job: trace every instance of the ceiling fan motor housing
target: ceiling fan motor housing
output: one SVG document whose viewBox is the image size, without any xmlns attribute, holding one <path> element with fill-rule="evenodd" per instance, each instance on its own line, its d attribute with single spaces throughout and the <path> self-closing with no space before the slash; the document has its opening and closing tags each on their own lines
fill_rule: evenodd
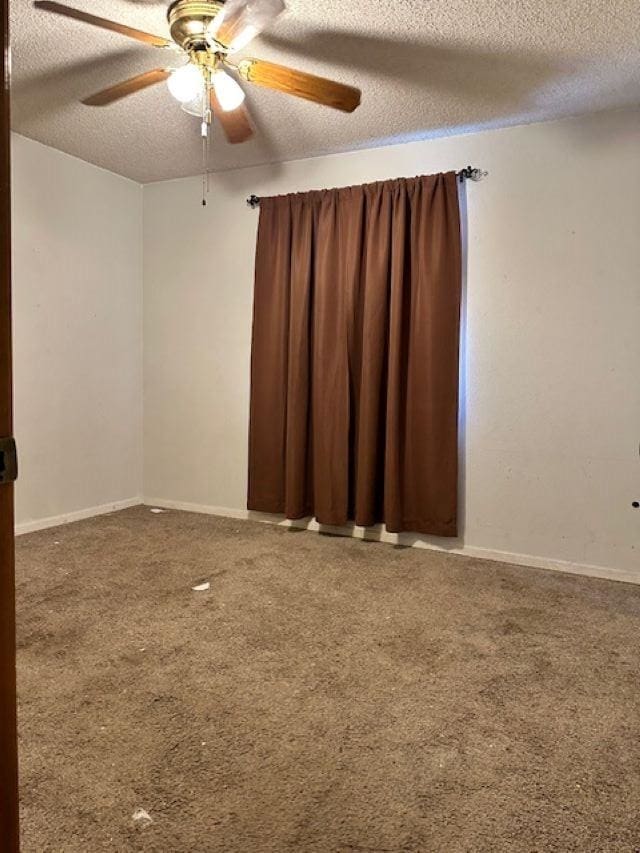
<svg viewBox="0 0 640 853">
<path fill-rule="evenodd" d="M 224 0 L 176 0 L 170 6 L 167 13 L 171 36 L 174 41 L 187 52 L 198 51 L 206 51 L 209 45 L 207 35 L 210 25 L 224 5 Z"/>
</svg>

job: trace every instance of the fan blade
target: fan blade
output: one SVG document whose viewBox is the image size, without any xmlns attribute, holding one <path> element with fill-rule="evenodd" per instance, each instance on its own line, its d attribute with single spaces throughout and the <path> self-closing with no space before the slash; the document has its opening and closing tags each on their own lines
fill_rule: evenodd
<svg viewBox="0 0 640 853">
<path fill-rule="evenodd" d="M 359 89 L 324 78 L 265 61 L 253 59 L 241 60 L 237 67 L 238 72 L 244 80 L 347 112 L 352 112 L 360 105 L 361 93 Z"/>
<path fill-rule="evenodd" d="M 141 74 L 103 90 L 88 97 L 81 102 L 86 105 L 95 106 L 106 106 L 120 99 L 128 96 L 155 84 L 164 81 L 170 76 L 171 71 L 160 69 L 156 69 Z"/>
<path fill-rule="evenodd" d="M 122 24 L 81 11 L 50 0 L 35 0 L 34 7 L 100 27 L 157 47 L 168 47 L 172 45 L 171 41 Z"/>
<path fill-rule="evenodd" d="M 250 120 L 249 114 L 244 104 L 232 111 L 223 111 L 214 92 L 212 87 L 210 90 L 210 100 L 211 110 L 220 123 L 227 139 L 230 143 L 235 144 L 241 143 L 249 139 L 253 134 L 253 129 Z"/>
<path fill-rule="evenodd" d="M 242 49 L 284 11 L 285 7 L 283 0 L 228 0 L 213 22 L 210 29 L 211 35 L 219 42 L 226 46 L 231 54 Z"/>
</svg>

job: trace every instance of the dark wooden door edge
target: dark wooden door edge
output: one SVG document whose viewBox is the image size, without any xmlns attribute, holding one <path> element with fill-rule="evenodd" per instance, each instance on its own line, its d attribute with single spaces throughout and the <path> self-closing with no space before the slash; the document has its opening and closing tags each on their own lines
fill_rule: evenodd
<svg viewBox="0 0 640 853">
<path fill-rule="evenodd" d="M 15 635 L 14 519 L 13 483 L 0 484 L 0 849 L 1 853 L 15 853 L 19 850 L 16 703 Z M 8 0 L 0 0 L 0 8 L 2 15 L 3 49 L 1 102 L 0 164 L 0 436 L 12 436 L 11 298 L 10 145 L 9 84 L 9 37 Z"/>
</svg>

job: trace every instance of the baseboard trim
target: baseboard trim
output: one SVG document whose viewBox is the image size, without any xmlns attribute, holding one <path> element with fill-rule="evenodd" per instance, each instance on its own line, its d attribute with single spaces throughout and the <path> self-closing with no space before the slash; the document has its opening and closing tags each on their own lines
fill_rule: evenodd
<svg viewBox="0 0 640 853">
<path fill-rule="evenodd" d="M 15 526 L 15 536 L 59 526 L 129 508 L 145 503 L 142 498 L 137 497 L 75 511 L 56 516 L 20 523 Z"/>
<path fill-rule="evenodd" d="M 466 545 L 458 547 L 447 547 L 410 534 L 389 533 L 381 526 L 365 528 L 355 526 L 345 527 L 334 527 L 320 524 L 312 519 L 290 520 L 282 516 L 226 507 L 202 505 L 193 503 L 144 497 L 142 501 L 145 505 L 176 510 L 244 520 L 250 520 L 319 532 L 327 532 L 345 536 L 390 544 L 400 544 L 410 547 L 418 548 L 533 568 L 537 568 L 635 584 L 640 584 L 640 574 L 612 568 L 552 559 L 531 555 L 494 550 Z"/>
</svg>

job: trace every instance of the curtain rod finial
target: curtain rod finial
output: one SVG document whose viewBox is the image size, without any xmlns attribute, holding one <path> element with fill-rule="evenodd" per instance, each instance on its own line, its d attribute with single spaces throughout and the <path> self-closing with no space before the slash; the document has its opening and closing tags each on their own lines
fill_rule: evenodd
<svg viewBox="0 0 640 853">
<path fill-rule="evenodd" d="M 255 209 L 260 203 L 260 198 L 254 194 L 253 194 L 245 201 L 247 201 L 247 205 L 253 209 Z"/>
<path fill-rule="evenodd" d="M 479 182 L 488 175 L 487 171 L 476 167 L 468 166 L 463 169 L 458 173 L 460 180 L 468 179 L 475 182 Z"/>
</svg>

